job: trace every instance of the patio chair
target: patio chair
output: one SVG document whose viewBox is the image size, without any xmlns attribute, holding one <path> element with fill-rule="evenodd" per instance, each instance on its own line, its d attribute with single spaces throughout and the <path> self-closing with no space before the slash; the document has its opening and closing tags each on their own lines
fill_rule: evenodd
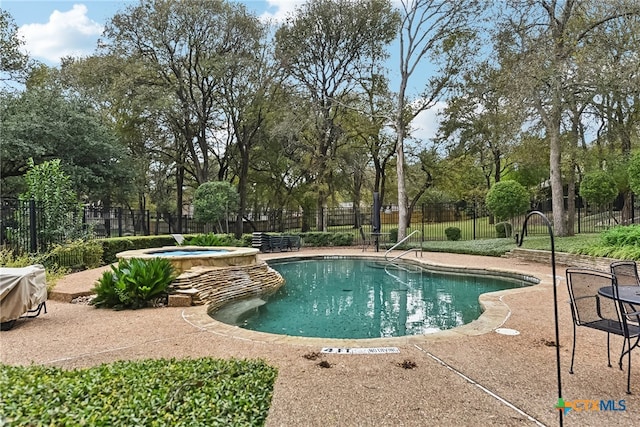
<svg viewBox="0 0 640 427">
<path fill-rule="evenodd" d="M 623 346 L 619 361 L 619 366 L 622 370 L 622 361 L 625 354 L 628 358 L 628 394 L 630 390 L 631 350 L 637 346 L 637 342 L 631 347 L 631 338 L 637 338 L 640 334 L 640 329 L 637 325 L 629 324 L 626 319 L 637 318 L 640 314 L 628 310 L 634 308 L 617 300 L 602 296 L 597 292 L 600 288 L 610 286 L 614 289 L 613 295 L 617 295 L 618 286 L 615 275 L 603 271 L 581 268 L 567 268 L 566 273 L 567 284 L 570 297 L 571 310 L 573 321 L 573 345 L 570 371 L 572 375 L 575 356 L 576 338 L 576 326 L 582 326 L 606 332 L 607 336 L 607 346 L 608 366 L 611 367 L 610 354 L 610 335 L 614 334 L 623 337 Z"/>
<path fill-rule="evenodd" d="M 366 235 L 362 227 L 362 226 L 359 227 L 359 231 L 362 241 L 362 248 L 363 252 L 367 250 L 365 249 L 372 244 L 371 239 L 372 238 L 367 239 Z"/>
<path fill-rule="evenodd" d="M 638 274 L 637 263 L 633 260 L 625 260 L 623 261 L 616 261 L 611 263 L 610 266 L 611 273 L 615 275 L 618 286 L 638 286 L 640 290 L 640 278 Z M 637 317 L 628 317 L 627 321 L 637 324 L 639 324 Z M 632 306 L 628 311 L 632 312 L 635 311 Z"/>
<path fill-rule="evenodd" d="M 611 273 L 615 275 L 618 286 L 640 286 L 640 279 L 638 275 L 637 265 L 635 261 L 631 260 L 626 260 L 624 261 L 618 261 L 610 263 L 610 269 Z"/>
<path fill-rule="evenodd" d="M 623 327 L 625 340 L 623 344 L 623 349 L 621 354 L 619 364 L 621 370 L 622 368 L 622 361 L 626 353 L 628 363 L 627 382 L 627 394 L 631 394 L 630 385 L 631 361 L 631 351 L 638 347 L 640 343 L 640 306 L 636 303 L 629 302 L 626 298 L 620 294 L 621 285 L 617 284 L 617 279 L 614 283 L 614 297 L 618 305 L 620 315 Z M 632 338 L 636 339 L 632 346 L 631 342 Z M 639 292 L 634 292 L 637 296 Z M 637 297 L 634 299 L 637 301 Z"/>
</svg>

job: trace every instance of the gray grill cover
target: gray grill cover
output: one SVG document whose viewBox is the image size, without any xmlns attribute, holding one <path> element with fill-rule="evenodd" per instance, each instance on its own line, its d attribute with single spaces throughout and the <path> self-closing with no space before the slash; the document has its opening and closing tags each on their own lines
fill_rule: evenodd
<svg viewBox="0 0 640 427">
<path fill-rule="evenodd" d="M 30 310 L 37 308 L 39 304 L 47 300 L 47 294 L 45 268 L 41 265 L 31 265 L 31 266 L 20 268 L 0 268 L 0 322 L 6 322 L 18 318 Z"/>
</svg>

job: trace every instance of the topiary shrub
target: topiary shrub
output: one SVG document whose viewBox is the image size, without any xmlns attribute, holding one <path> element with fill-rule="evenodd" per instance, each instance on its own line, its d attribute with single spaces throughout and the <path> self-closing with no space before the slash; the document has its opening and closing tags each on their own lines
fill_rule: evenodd
<svg viewBox="0 0 640 427">
<path fill-rule="evenodd" d="M 506 222 L 500 222 L 495 225 L 496 232 L 498 238 L 503 238 L 510 237 L 512 234 L 512 227 L 510 223 Z"/>
<path fill-rule="evenodd" d="M 457 241 L 461 239 L 461 230 L 457 227 L 449 227 L 445 229 L 445 234 L 447 238 L 447 240 L 452 241 Z"/>
<path fill-rule="evenodd" d="M 97 307 L 109 307 L 117 309 L 133 309 L 147 307 L 150 301 L 167 295 L 167 288 L 177 276 L 177 272 L 169 260 L 163 258 L 143 259 L 133 259 L 121 260 L 116 267 L 111 265 L 111 271 L 105 271 L 93 289 L 97 295 L 91 303 Z"/>
<path fill-rule="evenodd" d="M 499 219 L 504 220 L 523 214 L 529 209 L 530 203 L 529 193 L 522 185 L 515 181 L 507 180 L 495 183 L 488 192 L 485 199 L 487 208 Z"/>
<path fill-rule="evenodd" d="M 618 190 L 615 182 L 610 173 L 600 170 L 585 174 L 580 184 L 579 193 L 588 203 L 592 203 L 598 205 L 605 205 L 614 201 L 618 194 Z"/>
</svg>

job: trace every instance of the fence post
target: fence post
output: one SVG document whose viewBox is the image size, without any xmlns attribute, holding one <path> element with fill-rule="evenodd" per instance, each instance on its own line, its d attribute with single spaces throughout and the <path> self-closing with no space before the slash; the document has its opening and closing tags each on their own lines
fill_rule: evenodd
<svg viewBox="0 0 640 427">
<path fill-rule="evenodd" d="M 422 207 L 421 230 L 421 249 L 422 251 L 424 246 L 423 244 L 425 240 L 425 203 L 422 203 Z"/>
<path fill-rule="evenodd" d="M 577 210 L 578 221 L 577 226 L 577 233 L 580 234 L 581 232 L 581 209 L 582 199 L 579 197 L 578 196 Z"/>
<path fill-rule="evenodd" d="M 473 207 L 473 220 L 472 224 L 473 234 L 473 240 L 476 240 L 476 229 L 477 209 L 477 203 L 475 199 L 474 198 Z"/>
<path fill-rule="evenodd" d="M 37 228 L 36 213 L 36 204 L 33 198 L 29 200 L 29 223 L 30 245 L 30 249 L 31 253 L 37 252 L 38 246 L 37 237 L 37 233 L 36 226 Z"/>
<path fill-rule="evenodd" d="M 118 222 L 118 236 L 121 237 L 123 236 L 123 232 L 122 215 L 122 208 L 120 207 L 117 208 Z"/>
</svg>

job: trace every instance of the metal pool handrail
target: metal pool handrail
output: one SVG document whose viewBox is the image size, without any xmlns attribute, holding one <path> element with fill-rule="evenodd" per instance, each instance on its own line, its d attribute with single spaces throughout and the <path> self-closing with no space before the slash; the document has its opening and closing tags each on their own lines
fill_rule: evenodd
<svg viewBox="0 0 640 427">
<path fill-rule="evenodd" d="M 417 249 L 415 248 L 411 248 L 407 250 L 395 257 L 389 260 L 388 258 L 388 254 L 394 249 L 402 244 L 406 241 L 413 235 L 417 233 L 420 233 L 420 230 L 415 230 L 412 232 L 400 241 L 398 242 L 385 252 L 385 260 L 389 262 L 392 262 L 408 253 L 413 251 L 417 251 Z M 419 249 L 422 250 L 422 248 Z"/>
</svg>

